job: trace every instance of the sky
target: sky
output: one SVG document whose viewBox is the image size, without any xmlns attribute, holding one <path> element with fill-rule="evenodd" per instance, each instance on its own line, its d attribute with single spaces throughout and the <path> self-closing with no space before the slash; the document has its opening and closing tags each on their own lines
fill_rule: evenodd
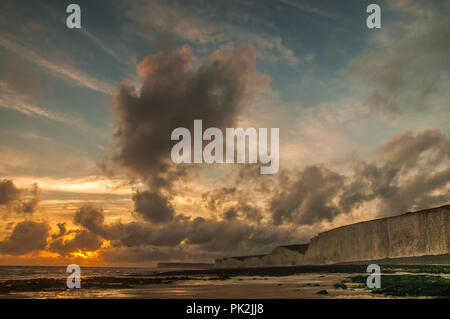
<svg viewBox="0 0 450 319">
<path fill-rule="evenodd" d="M 0 10 L 0 265 L 67 265 L 73 262 L 89 266 L 153 266 L 160 261 L 210 262 L 219 257 L 267 253 L 278 245 L 305 243 L 320 232 L 348 224 L 448 204 L 450 200 L 450 104 L 450 40 L 450 3 L 444 1 L 380 0 L 382 28 L 368 29 L 366 8 L 371 1 L 254 0 L 226 1 L 189 0 L 77 1 L 81 9 L 81 29 L 68 29 L 66 7 L 74 1 L 2 0 Z M 204 127 L 280 128 L 280 169 L 275 175 L 259 175 L 259 164 L 174 164 L 170 159 L 172 129 L 179 127 L 193 128 L 194 119 L 202 119 Z"/>
</svg>

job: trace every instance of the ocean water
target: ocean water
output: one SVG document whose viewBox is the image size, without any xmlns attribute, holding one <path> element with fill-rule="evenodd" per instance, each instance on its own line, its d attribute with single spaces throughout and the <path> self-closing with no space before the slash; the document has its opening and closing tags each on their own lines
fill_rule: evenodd
<svg viewBox="0 0 450 319">
<path fill-rule="evenodd" d="M 126 284 L 131 281 L 150 279 L 154 275 L 161 272 L 167 271 L 173 269 L 155 268 L 123 268 L 101 267 L 81 267 L 81 281 L 82 289 L 66 289 L 66 279 L 70 274 L 66 272 L 66 266 L 0 266 L 0 298 L 132 298 L 136 296 L 136 291 L 140 291 L 142 287 L 140 284 L 137 289 Z"/>
<path fill-rule="evenodd" d="M 65 279 L 69 275 L 66 271 L 66 267 L 62 266 L 0 266 L 0 281 L 11 280 L 25 280 L 43 278 Z M 166 270 L 168 269 L 154 268 L 122 268 L 100 267 L 81 267 L 81 277 L 119 277 L 142 276 L 152 275 Z"/>
</svg>

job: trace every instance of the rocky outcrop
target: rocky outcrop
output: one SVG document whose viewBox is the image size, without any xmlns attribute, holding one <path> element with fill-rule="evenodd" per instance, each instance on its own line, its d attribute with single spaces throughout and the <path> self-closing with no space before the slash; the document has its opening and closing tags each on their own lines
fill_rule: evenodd
<svg viewBox="0 0 450 319">
<path fill-rule="evenodd" d="M 324 232 L 311 239 L 309 246 L 305 245 L 281 246 L 274 249 L 270 254 L 261 256 L 223 258 L 215 262 L 216 267 L 245 267 L 283 265 L 317 265 L 364 261 L 423 256 L 444 255 L 450 253 L 450 205 L 386 218 L 348 225 Z"/>
</svg>

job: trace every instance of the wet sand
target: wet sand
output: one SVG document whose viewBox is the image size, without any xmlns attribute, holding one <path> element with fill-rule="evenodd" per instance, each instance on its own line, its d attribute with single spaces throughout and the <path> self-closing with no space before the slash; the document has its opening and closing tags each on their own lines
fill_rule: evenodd
<svg viewBox="0 0 450 319">
<path fill-rule="evenodd" d="M 279 277 L 256 277 L 240 276 L 222 280 L 199 279 L 189 280 L 178 280 L 167 283 L 147 284 L 126 288 L 112 288 L 108 289 L 100 288 L 62 290 L 57 288 L 31 292 L 11 292 L 6 295 L 0 295 L 0 298 L 117 298 L 182 299 L 198 298 L 202 299 L 231 298 L 238 299 L 253 298 L 257 299 L 272 298 L 280 299 L 315 298 L 381 298 L 371 294 L 369 290 L 358 288 L 356 284 L 349 284 L 347 290 L 337 289 L 333 286 L 346 278 L 351 274 L 300 274 L 291 276 Z M 318 292 L 326 290 L 328 294 L 318 294 Z"/>
<path fill-rule="evenodd" d="M 316 298 L 376 298 L 367 290 L 358 288 L 354 285 L 345 290 L 341 289 L 337 289 L 333 286 L 349 276 L 349 274 L 302 274 L 293 276 L 281 277 L 238 277 L 227 280 L 218 281 L 213 283 L 197 281 L 195 282 L 179 282 L 167 285 L 158 285 L 141 289 L 134 294 L 133 298 L 198 298 L 202 299 L 221 298 L 234 298 L 238 299 L 253 298 L 257 299 L 272 298 L 279 299 Z M 324 290 L 328 291 L 326 295 L 316 293 Z"/>
</svg>

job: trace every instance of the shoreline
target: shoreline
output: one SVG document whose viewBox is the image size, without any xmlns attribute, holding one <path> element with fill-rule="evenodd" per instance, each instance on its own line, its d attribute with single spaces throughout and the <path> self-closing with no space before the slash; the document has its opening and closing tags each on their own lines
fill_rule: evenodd
<svg viewBox="0 0 450 319">
<path fill-rule="evenodd" d="M 118 276 L 82 276 L 82 289 L 67 289 L 65 278 L 12 279 L 0 281 L 0 298 L 151 298 L 204 298 L 208 299 L 225 298 L 293 298 L 378 298 L 405 297 L 400 294 L 414 294 L 418 288 L 426 293 L 428 286 L 434 289 L 437 282 L 440 286 L 435 291 L 437 297 L 450 298 L 450 265 L 382 265 L 382 276 L 388 276 L 392 279 L 400 280 L 404 286 L 396 290 L 389 284 L 384 292 L 375 293 L 364 287 L 364 279 L 368 276 L 365 265 L 331 265 L 327 266 L 305 266 L 283 267 L 216 269 L 193 270 L 189 269 L 160 272 L 159 273 L 145 272 Z"/>
</svg>

